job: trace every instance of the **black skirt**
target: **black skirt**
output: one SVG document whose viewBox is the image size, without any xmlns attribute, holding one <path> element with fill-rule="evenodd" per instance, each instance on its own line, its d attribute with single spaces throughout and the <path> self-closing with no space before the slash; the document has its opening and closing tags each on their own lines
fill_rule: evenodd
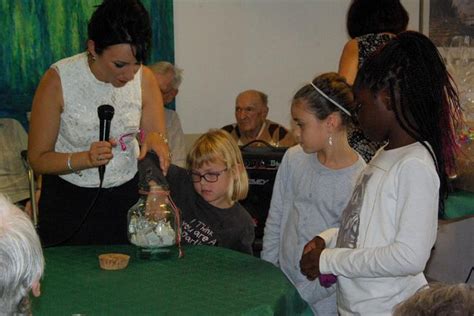
<svg viewBox="0 0 474 316">
<path fill-rule="evenodd" d="M 42 190 L 39 206 L 38 230 L 43 246 L 75 245 L 104 244 L 128 244 L 127 231 L 127 212 L 138 200 L 138 175 L 122 185 L 110 188 L 102 188 L 97 197 L 98 188 L 86 188 L 74 185 L 54 175 L 43 175 Z"/>
</svg>

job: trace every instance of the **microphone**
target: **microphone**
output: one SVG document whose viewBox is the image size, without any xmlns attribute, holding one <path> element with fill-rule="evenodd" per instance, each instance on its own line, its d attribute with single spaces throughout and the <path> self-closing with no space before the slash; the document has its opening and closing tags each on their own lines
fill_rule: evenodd
<svg viewBox="0 0 474 316">
<path fill-rule="evenodd" d="M 110 127 L 111 121 L 114 115 L 114 110 L 113 106 L 106 104 L 103 105 L 101 105 L 97 108 L 98 112 L 98 116 L 100 121 L 99 134 L 99 141 L 109 141 Z M 103 180 L 105 172 L 105 165 L 101 165 L 103 166 L 99 166 L 99 170 L 100 184 L 102 185 Z"/>
</svg>

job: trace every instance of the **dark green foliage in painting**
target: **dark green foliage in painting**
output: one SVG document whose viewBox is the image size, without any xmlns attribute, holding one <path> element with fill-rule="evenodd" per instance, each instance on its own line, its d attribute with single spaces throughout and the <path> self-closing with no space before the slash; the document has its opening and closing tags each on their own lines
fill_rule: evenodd
<svg viewBox="0 0 474 316">
<path fill-rule="evenodd" d="M 147 9 L 150 15 L 153 27 L 152 49 L 148 62 L 153 63 L 159 61 L 168 61 L 174 64 L 174 34 L 173 5 L 173 0 L 142 0 L 142 2 Z"/>
<path fill-rule="evenodd" d="M 41 77 L 51 64 L 62 58 L 74 55 L 84 50 L 86 46 L 87 34 L 87 23 L 96 5 L 100 4 L 102 0 L 0 0 L 0 40 L 2 44 L 0 50 L 0 61 L 4 72 L 0 77 L 0 116 L 13 117 L 25 124 L 26 120 L 25 112 L 30 111 L 34 93 Z M 173 0 L 142 0 L 150 14 L 153 30 L 152 49 L 149 59 L 150 63 L 161 60 L 174 61 L 173 4 Z"/>
</svg>

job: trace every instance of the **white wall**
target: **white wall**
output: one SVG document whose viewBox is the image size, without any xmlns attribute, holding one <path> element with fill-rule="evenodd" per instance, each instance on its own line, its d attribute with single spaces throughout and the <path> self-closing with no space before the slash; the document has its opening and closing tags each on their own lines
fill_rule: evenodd
<svg viewBox="0 0 474 316">
<path fill-rule="evenodd" d="M 184 78 L 176 103 L 185 133 L 202 133 L 210 128 L 223 126 L 234 121 L 234 104 L 236 95 L 241 91 L 248 89 L 258 89 L 268 94 L 270 111 L 269 118 L 287 126 L 290 121 L 289 107 L 292 96 L 302 85 L 320 73 L 337 70 L 340 54 L 347 39 L 345 24 L 345 17 L 350 0 L 174 0 L 175 64 L 184 69 Z M 410 29 L 418 30 L 419 0 L 406 0 L 402 1 L 410 14 Z"/>
</svg>

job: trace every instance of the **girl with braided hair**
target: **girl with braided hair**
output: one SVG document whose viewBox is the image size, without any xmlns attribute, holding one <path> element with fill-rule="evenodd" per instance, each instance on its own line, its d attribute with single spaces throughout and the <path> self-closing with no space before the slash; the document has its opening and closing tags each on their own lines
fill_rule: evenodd
<svg viewBox="0 0 474 316">
<path fill-rule="evenodd" d="M 454 131 L 461 121 L 461 110 L 456 89 L 439 53 L 433 43 L 423 34 L 415 32 L 404 32 L 399 34 L 363 65 L 356 78 L 354 86 L 355 104 L 360 104 L 353 109 L 365 134 L 373 140 L 388 142 L 377 153 L 360 176 L 352 197 L 343 213 L 340 228 L 327 230 L 317 236 L 305 246 L 300 263 L 301 272 L 310 280 L 318 277 L 320 273 L 337 275 L 338 310 L 340 315 L 356 314 L 365 315 L 391 315 L 393 307 L 427 284 L 423 272 L 436 238 L 438 213 L 442 213 L 448 190 L 448 174 L 453 170 L 456 147 Z"/>
</svg>

